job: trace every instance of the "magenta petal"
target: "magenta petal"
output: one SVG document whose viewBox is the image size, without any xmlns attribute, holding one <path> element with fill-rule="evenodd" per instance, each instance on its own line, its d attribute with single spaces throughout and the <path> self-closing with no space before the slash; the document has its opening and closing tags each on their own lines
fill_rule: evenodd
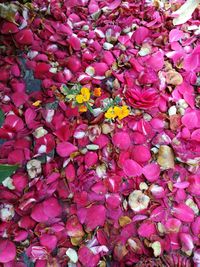
<svg viewBox="0 0 200 267">
<path fill-rule="evenodd" d="M 16 248 L 13 242 L 12 242 L 8 240 L 0 240 L 0 263 L 6 263 L 11 261 L 15 259 L 16 255 Z"/>
<path fill-rule="evenodd" d="M 32 210 L 31 214 L 31 218 L 38 222 L 44 222 L 48 220 L 48 216 L 44 213 L 44 211 L 42 203 L 38 203 L 40 204 L 36 204 Z"/>
<path fill-rule="evenodd" d="M 45 247 L 49 250 L 51 251 L 55 249 L 57 244 L 57 237 L 53 235 L 47 234 L 43 234 L 40 238 L 40 244 Z"/>
<path fill-rule="evenodd" d="M 7 22 L 4 22 L 1 26 L 1 30 L 0 30 L 2 34 L 9 34 L 16 33 L 20 30 L 18 28 L 14 23 L 6 21 Z"/>
<path fill-rule="evenodd" d="M 183 36 L 184 35 L 183 31 L 176 29 L 174 29 L 170 31 L 169 35 L 169 39 L 170 43 L 173 42 L 179 41 Z"/>
<path fill-rule="evenodd" d="M 23 30 L 22 30 L 15 34 L 15 39 L 17 43 L 24 45 L 28 45 L 32 44 L 33 40 L 33 34 L 31 30 L 25 29 Z"/>
<path fill-rule="evenodd" d="M 70 37 L 68 41 L 69 41 L 69 43 L 73 49 L 77 51 L 78 50 L 80 50 L 81 46 L 80 40 L 76 37 L 72 36 L 73 37 Z"/>
<path fill-rule="evenodd" d="M 158 164 L 154 163 L 151 163 L 147 165 L 143 168 L 143 173 L 147 180 L 151 182 L 152 182 L 156 181 L 159 177 L 160 173 L 160 168 Z"/>
<path fill-rule="evenodd" d="M 138 233 L 140 236 L 148 238 L 153 235 L 156 234 L 156 228 L 154 223 L 150 221 L 144 221 L 139 227 L 138 229 Z"/>
<path fill-rule="evenodd" d="M 62 209 L 57 199 L 52 197 L 48 199 L 43 202 L 43 204 L 44 214 L 51 218 L 56 217 L 60 215 L 62 211 Z"/>
<path fill-rule="evenodd" d="M 193 131 L 191 135 L 191 139 L 195 141 L 200 142 L 200 129 L 196 129 L 198 130 Z"/>
<path fill-rule="evenodd" d="M 89 167 L 87 168 L 94 166 L 98 161 L 98 157 L 97 153 L 93 152 L 87 152 L 85 156 L 85 159 L 84 159 L 86 167 Z"/>
<path fill-rule="evenodd" d="M 59 156 L 63 157 L 67 157 L 71 155 L 70 154 L 78 150 L 78 148 L 72 144 L 68 142 L 62 142 L 58 144 L 56 149 Z"/>
<path fill-rule="evenodd" d="M 136 30 L 133 35 L 133 39 L 135 40 L 136 44 L 140 44 L 139 45 L 146 39 L 149 34 L 149 30 L 145 27 L 140 27 L 137 29 Z"/>
<path fill-rule="evenodd" d="M 93 230 L 97 227 L 99 226 L 103 226 L 105 222 L 106 216 L 106 210 L 104 206 L 102 205 L 94 205 L 89 208 L 86 209 L 87 213 L 85 220 L 85 223 L 88 229 Z"/>
<path fill-rule="evenodd" d="M 115 146 L 123 150 L 124 150 L 128 149 L 131 143 L 131 141 L 128 133 L 124 132 L 119 132 L 115 134 L 114 134 L 112 138 L 112 141 Z"/>
<path fill-rule="evenodd" d="M 198 119 L 197 115 L 195 111 L 190 111 L 192 112 L 189 112 L 185 114 L 184 115 L 182 118 L 182 122 L 184 125 L 185 126 L 189 129 L 191 129 L 196 128 L 197 122 L 198 124 Z"/>
<path fill-rule="evenodd" d="M 140 176 L 142 173 L 142 167 L 136 162 L 134 160 L 128 159 L 129 160 L 125 160 L 123 167 L 123 169 L 124 173 L 128 176 L 137 177 L 135 176 Z"/>
<path fill-rule="evenodd" d="M 149 161 L 151 159 L 151 155 L 150 150 L 149 148 L 143 145 L 137 145 L 139 146 L 135 146 L 132 152 L 132 157 L 136 162 L 141 163 Z"/>
<path fill-rule="evenodd" d="M 199 55 L 197 54 L 192 53 L 192 54 L 186 56 L 184 60 L 183 68 L 188 71 L 195 70 L 197 67 L 198 69 L 199 63 Z"/>
<path fill-rule="evenodd" d="M 90 249 L 85 246 L 84 246 L 80 248 L 78 252 L 78 256 L 79 260 L 82 264 L 83 266 L 92 267 L 96 267 L 98 264 L 100 258 L 99 255 L 100 254 L 94 255 Z"/>
<path fill-rule="evenodd" d="M 188 223 L 193 221 L 194 219 L 194 212 L 190 207 L 183 203 L 182 204 L 178 204 L 178 205 L 172 208 L 172 215 L 178 219 L 184 222 L 188 222 Z"/>
</svg>

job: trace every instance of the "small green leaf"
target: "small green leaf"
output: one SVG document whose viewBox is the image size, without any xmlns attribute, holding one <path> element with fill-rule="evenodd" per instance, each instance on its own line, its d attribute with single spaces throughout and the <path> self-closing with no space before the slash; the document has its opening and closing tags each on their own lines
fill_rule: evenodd
<svg viewBox="0 0 200 267">
<path fill-rule="evenodd" d="M 17 170 L 18 166 L 19 165 L 8 165 L 4 164 L 6 165 L 0 165 L 0 183 L 4 181 L 3 180 L 10 176 L 11 175 Z"/>
<path fill-rule="evenodd" d="M 4 112 L 0 109 L 0 127 L 3 125 L 5 118 Z"/>
</svg>

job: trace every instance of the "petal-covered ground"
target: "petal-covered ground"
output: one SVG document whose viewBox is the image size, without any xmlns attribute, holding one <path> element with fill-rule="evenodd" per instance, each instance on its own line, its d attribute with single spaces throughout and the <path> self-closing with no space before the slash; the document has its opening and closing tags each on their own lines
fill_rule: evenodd
<svg viewBox="0 0 200 267">
<path fill-rule="evenodd" d="M 200 106 L 200 15 L 199 0 L 165 0 L 148 1 L 142 0 L 125 1 L 117 0 L 34 0 L 21 3 L 0 1 L 0 206 L 0 266 L 7 267 L 45 266 L 68 267 L 179 266 L 200 266 Z"/>
</svg>

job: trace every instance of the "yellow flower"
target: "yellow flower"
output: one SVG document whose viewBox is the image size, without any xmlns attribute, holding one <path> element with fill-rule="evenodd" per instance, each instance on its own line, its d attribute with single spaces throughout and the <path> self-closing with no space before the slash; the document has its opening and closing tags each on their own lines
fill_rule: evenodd
<svg viewBox="0 0 200 267">
<path fill-rule="evenodd" d="M 85 105 L 81 105 L 79 108 L 79 112 L 86 112 L 87 111 L 87 107 Z"/>
<path fill-rule="evenodd" d="M 119 107 L 115 106 L 114 109 L 114 113 L 115 111 L 116 116 L 118 116 L 119 120 L 120 120 L 126 117 L 130 114 L 130 110 L 129 110 L 128 106 L 124 105 L 125 106 Z"/>
<path fill-rule="evenodd" d="M 82 104 L 84 101 L 83 96 L 80 94 L 79 93 L 76 97 L 76 99 L 77 103 Z"/>
<path fill-rule="evenodd" d="M 33 103 L 32 104 L 33 106 L 38 107 L 41 103 L 43 101 L 38 100 Z"/>
<path fill-rule="evenodd" d="M 97 87 L 99 88 L 95 88 L 94 91 L 94 96 L 97 97 L 101 96 L 101 88 Z"/>
<path fill-rule="evenodd" d="M 85 102 L 89 101 L 90 97 L 90 92 L 88 88 L 84 87 L 82 87 L 81 90 L 81 94 L 83 98 L 83 102 Z"/>
<path fill-rule="evenodd" d="M 76 99 L 77 103 L 82 104 L 84 102 L 85 102 L 89 101 L 90 97 L 90 92 L 88 88 L 84 87 L 81 88 L 81 93 L 76 96 Z"/>
<path fill-rule="evenodd" d="M 105 114 L 105 117 L 108 119 L 113 119 L 118 115 L 116 115 L 113 107 L 110 107 Z"/>
</svg>

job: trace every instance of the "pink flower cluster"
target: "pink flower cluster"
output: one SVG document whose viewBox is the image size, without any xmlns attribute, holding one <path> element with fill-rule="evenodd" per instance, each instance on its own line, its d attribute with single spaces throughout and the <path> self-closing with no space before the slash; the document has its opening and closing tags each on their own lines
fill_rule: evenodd
<svg viewBox="0 0 200 267">
<path fill-rule="evenodd" d="M 33 0 L 30 5 L 19 5 L 18 1 L 12 3 L 18 8 L 13 21 L 3 19 L 0 23 L 0 108 L 6 116 L 0 130 L 0 164 L 18 164 L 19 168 L 11 177 L 7 177 L 0 186 L 0 264 L 5 267 L 46 266 L 68 267 L 145 266 L 200 266 L 200 220 L 199 216 L 200 202 L 200 57 L 200 9 L 196 8 L 187 22 L 173 24 L 174 13 L 182 5 L 184 1 L 132 1 L 110 0 L 103 1 L 93 0 Z M 81 113 L 66 100 L 61 89 L 63 85 L 79 84 L 92 90 L 101 87 L 101 96 L 94 100 L 94 108 L 98 109 L 109 99 L 119 96 L 124 104 L 130 107 L 130 115 L 121 120 L 108 120 L 101 114 Z"/>
</svg>

